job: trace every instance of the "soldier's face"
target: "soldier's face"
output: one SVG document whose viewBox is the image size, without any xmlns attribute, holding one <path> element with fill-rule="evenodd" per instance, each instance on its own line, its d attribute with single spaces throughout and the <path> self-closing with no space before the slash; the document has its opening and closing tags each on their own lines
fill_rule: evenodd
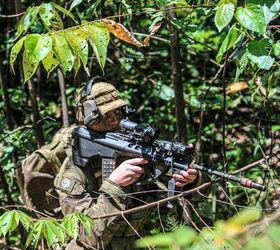
<svg viewBox="0 0 280 250">
<path fill-rule="evenodd" d="M 102 132 L 112 131 L 119 130 L 119 122 L 120 122 L 119 118 L 117 114 L 117 110 L 113 110 L 104 114 L 101 120 L 98 124 L 91 125 L 90 128 L 97 131 Z"/>
</svg>

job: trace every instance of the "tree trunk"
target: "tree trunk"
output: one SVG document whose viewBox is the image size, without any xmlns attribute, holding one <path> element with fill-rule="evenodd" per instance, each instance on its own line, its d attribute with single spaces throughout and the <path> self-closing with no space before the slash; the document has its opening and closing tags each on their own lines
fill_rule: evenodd
<svg viewBox="0 0 280 250">
<path fill-rule="evenodd" d="M 69 125 L 69 120 L 68 109 L 66 96 L 65 89 L 65 80 L 63 75 L 61 69 L 58 68 L 57 71 L 59 83 L 61 98 L 62 109 L 63 127 L 68 127 Z"/>
<path fill-rule="evenodd" d="M 14 125 L 13 120 L 11 116 L 11 112 L 9 98 L 8 89 L 6 81 L 3 78 L 3 71 L 2 69 L 3 65 L 2 60 L 2 56 L 0 53 L 0 85 L 3 91 L 3 97 L 5 105 L 5 110 L 7 121 L 8 127 L 11 131 L 12 130 Z M 14 204 L 5 175 L 3 170 L 1 166 L 0 168 L 0 179 L 3 186 L 3 188 L 7 198 L 8 204 Z"/>
<path fill-rule="evenodd" d="M 173 85 L 175 93 L 175 112 L 177 124 L 177 132 L 179 141 L 184 143 L 186 141 L 187 137 L 186 123 L 185 108 L 183 93 L 183 87 L 181 75 L 181 68 L 180 61 L 181 63 L 180 52 L 179 36 L 178 32 L 174 26 L 169 22 L 170 28 L 170 43 L 172 70 Z M 169 18 L 171 19 L 175 17 L 175 15 L 174 11 L 169 11 L 168 14 Z"/>
<path fill-rule="evenodd" d="M 34 86 L 31 80 L 28 80 L 28 88 L 30 96 L 31 103 L 33 116 L 34 130 L 36 138 L 37 143 L 37 147 L 40 148 L 43 144 L 44 146 L 44 137 L 42 127 L 40 121 L 40 117 L 39 112 L 38 105 L 34 89 Z"/>
</svg>

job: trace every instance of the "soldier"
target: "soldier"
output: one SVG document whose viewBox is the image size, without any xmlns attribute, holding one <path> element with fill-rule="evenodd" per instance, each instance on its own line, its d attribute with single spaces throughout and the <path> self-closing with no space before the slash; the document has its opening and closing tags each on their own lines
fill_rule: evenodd
<svg viewBox="0 0 280 250">
<path fill-rule="evenodd" d="M 142 176 L 148 173 L 144 172 L 143 165 L 148 164 L 147 160 L 142 158 L 126 159 L 118 159 L 116 163 L 116 167 L 106 180 L 102 180 L 102 159 L 98 158 L 92 160 L 88 166 L 83 168 L 76 166 L 73 162 L 71 156 L 71 143 L 66 151 L 70 151 L 55 179 L 55 186 L 59 196 L 60 206 L 64 215 L 76 212 L 85 212 L 90 216 L 96 216 L 119 212 L 141 205 L 148 203 L 156 199 L 154 193 L 147 193 L 133 196 L 133 192 L 138 190 L 133 184 Z M 95 220 L 91 234 L 88 234 L 83 226 L 81 226 L 78 240 L 73 240 L 67 245 L 66 249 L 70 250 L 83 249 L 112 249 L 116 250 L 133 249 L 132 245 L 138 233 L 142 233 L 145 225 L 149 220 L 152 210 L 150 209 L 144 209 L 140 211 L 129 215 L 124 218 L 119 216 Z M 120 97 L 119 93 L 113 85 L 101 78 L 97 78 L 88 82 L 82 93 L 78 98 L 78 103 L 77 120 L 90 129 L 100 132 L 115 131 L 119 130 L 120 110 L 127 103 Z M 198 184 L 199 174 L 197 170 L 191 169 L 187 171 L 182 171 L 178 174 L 174 174 L 177 187 L 183 187 L 188 184 Z M 153 190 L 155 187 L 145 186 L 145 189 Z"/>
</svg>

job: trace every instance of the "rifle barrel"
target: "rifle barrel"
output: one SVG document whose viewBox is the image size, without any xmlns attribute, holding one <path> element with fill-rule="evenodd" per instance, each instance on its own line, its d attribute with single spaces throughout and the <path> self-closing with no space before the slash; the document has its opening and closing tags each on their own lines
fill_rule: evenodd
<svg viewBox="0 0 280 250">
<path fill-rule="evenodd" d="M 174 163 L 174 167 L 178 168 L 182 170 L 186 170 L 189 168 L 197 169 L 201 171 L 207 172 L 209 175 L 213 175 L 221 177 L 221 178 L 229 180 L 235 182 L 240 183 L 242 186 L 255 189 L 262 191 L 264 191 L 266 190 L 266 186 L 243 177 L 239 177 L 223 172 L 219 171 L 196 164 L 192 164 L 187 167 L 185 165 L 177 163 Z"/>
</svg>

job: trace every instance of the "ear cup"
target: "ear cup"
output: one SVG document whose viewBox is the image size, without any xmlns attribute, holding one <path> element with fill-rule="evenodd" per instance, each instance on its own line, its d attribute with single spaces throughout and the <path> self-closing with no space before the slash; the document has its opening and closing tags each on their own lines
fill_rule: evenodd
<svg viewBox="0 0 280 250">
<path fill-rule="evenodd" d="M 96 102 L 93 100 L 87 100 L 82 104 L 83 110 L 84 119 L 84 123 L 86 126 L 98 123 L 100 119 L 100 115 Z"/>
</svg>

